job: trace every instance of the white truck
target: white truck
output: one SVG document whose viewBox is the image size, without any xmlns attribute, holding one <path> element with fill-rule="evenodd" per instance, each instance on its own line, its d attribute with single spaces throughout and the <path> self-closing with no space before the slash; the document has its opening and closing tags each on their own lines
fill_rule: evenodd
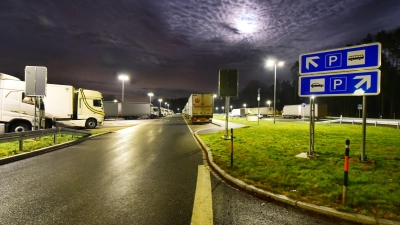
<svg viewBox="0 0 400 225">
<path fill-rule="evenodd" d="M 169 113 L 168 109 L 161 107 L 160 110 L 161 108 L 161 113 L 160 111 L 161 116 L 165 116 L 164 117 L 168 115 L 169 115 Z"/>
<path fill-rule="evenodd" d="M 43 104 L 34 104 L 38 107 L 35 108 L 33 102 L 25 102 L 25 82 L 13 76 L 2 73 L 0 73 L 0 133 L 17 132 L 21 132 L 31 130 L 34 125 L 35 120 L 37 124 L 35 125 L 38 126 L 40 121 L 41 127 L 45 127 L 45 118 L 40 118 L 39 114 L 43 116 L 43 111 L 38 109 L 40 108 L 43 110 Z M 36 115 L 36 120 L 35 119 L 35 113 Z"/>
<path fill-rule="evenodd" d="M 297 104 L 299 105 L 285 105 L 282 111 L 282 117 L 285 118 L 302 118 L 304 113 L 304 117 L 310 117 L 310 105 L 306 104 L 304 108 L 303 108 L 301 104 Z M 315 104 L 315 118 L 318 119 L 325 118 L 328 116 L 328 112 L 327 105 L 325 104 Z"/>
<path fill-rule="evenodd" d="M 189 97 L 187 105 L 187 113 L 186 117 L 191 120 L 192 123 L 210 123 L 212 122 L 213 114 L 213 94 L 211 93 L 207 93 L 205 94 L 193 94 Z"/>
<path fill-rule="evenodd" d="M 253 113 L 255 114 L 259 114 L 261 118 L 262 117 L 266 117 L 273 116 L 274 114 L 274 112 L 273 107 L 262 107 L 258 108 L 253 108 Z"/>
<path fill-rule="evenodd" d="M 105 119 L 108 118 L 118 118 L 119 114 L 118 110 L 119 106 L 118 108 L 119 103 L 118 102 L 110 101 L 103 101 L 105 115 Z"/>
<path fill-rule="evenodd" d="M 118 103 L 118 106 L 119 116 L 126 120 L 129 119 L 142 119 L 155 118 L 159 116 L 159 111 L 157 107 L 155 107 L 149 103 L 137 102 L 120 102 L 122 103 Z"/>
<path fill-rule="evenodd" d="M 231 110 L 230 116 L 235 117 L 242 117 L 246 116 L 246 113 L 245 108 L 240 108 L 236 109 L 232 109 L 232 112 Z"/>
<path fill-rule="evenodd" d="M 55 120 L 57 126 L 78 127 L 84 127 L 90 129 L 94 129 L 98 125 L 102 125 L 104 121 L 104 111 L 103 107 L 102 94 L 98 91 L 83 89 L 81 88 L 77 89 L 69 85 L 47 84 L 46 87 L 46 95 L 43 99 L 45 107 L 46 118 L 50 118 Z"/>
</svg>

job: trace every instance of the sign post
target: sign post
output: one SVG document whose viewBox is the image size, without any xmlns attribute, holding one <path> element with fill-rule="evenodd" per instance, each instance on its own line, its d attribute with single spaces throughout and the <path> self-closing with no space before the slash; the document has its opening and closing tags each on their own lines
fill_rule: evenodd
<svg viewBox="0 0 400 225">
<path fill-rule="evenodd" d="M 381 74 L 378 69 L 381 65 L 381 44 L 377 42 L 369 44 L 353 46 L 344 48 L 334 49 L 299 55 L 299 73 L 301 76 L 299 79 L 299 97 L 324 96 L 363 96 L 363 104 L 357 108 L 362 110 L 363 121 L 362 128 L 362 150 L 360 158 L 361 163 L 367 160 L 365 153 L 366 123 L 366 96 L 371 95 L 379 95 L 380 91 Z M 314 133 L 311 125 L 312 115 L 310 115 L 310 154 L 311 152 L 311 137 Z M 309 113 L 313 112 L 311 108 Z M 310 108 L 312 107 L 310 101 Z"/>
<path fill-rule="evenodd" d="M 306 108 L 306 103 L 302 103 L 302 121 L 306 120 L 305 119 L 304 116 L 305 106 Z"/>
<path fill-rule="evenodd" d="M 259 126 L 260 112 L 260 88 L 258 88 L 258 95 L 257 99 L 258 103 L 258 124 Z"/>
<path fill-rule="evenodd" d="M 363 107 L 362 108 L 362 104 L 358 104 L 359 116 L 360 119 L 360 111 Z"/>
<path fill-rule="evenodd" d="M 239 85 L 239 74 L 238 70 L 234 69 L 220 69 L 219 72 L 218 93 L 218 97 L 226 97 L 225 104 L 226 113 L 225 114 L 225 134 L 223 138 L 226 140 L 230 140 L 230 136 L 228 134 L 228 129 L 229 107 L 229 98 L 231 97 L 238 98 L 239 91 L 238 83 Z"/>
</svg>

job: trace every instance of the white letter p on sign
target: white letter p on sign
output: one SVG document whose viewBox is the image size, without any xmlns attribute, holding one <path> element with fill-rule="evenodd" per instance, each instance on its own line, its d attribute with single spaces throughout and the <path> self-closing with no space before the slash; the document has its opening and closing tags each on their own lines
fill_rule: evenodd
<svg viewBox="0 0 400 225">
<path fill-rule="evenodd" d="M 336 62 L 338 59 L 339 58 L 335 55 L 330 55 L 329 58 L 329 66 L 332 66 L 332 63 Z"/>
<path fill-rule="evenodd" d="M 337 86 L 339 86 L 343 83 L 341 79 L 336 79 L 332 80 L 334 81 L 334 89 L 337 89 Z"/>
</svg>

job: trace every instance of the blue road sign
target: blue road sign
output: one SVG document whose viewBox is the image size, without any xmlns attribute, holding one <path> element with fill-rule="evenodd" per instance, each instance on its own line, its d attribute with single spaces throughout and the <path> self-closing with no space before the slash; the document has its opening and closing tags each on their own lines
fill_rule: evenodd
<svg viewBox="0 0 400 225">
<path fill-rule="evenodd" d="M 358 109 L 362 109 L 362 104 L 358 104 Z"/>
<path fill-rule="evenodd" d="M 372 70 L 368 71 L 362 71 L 333 74 L 316 75 L 302 76 L 299 77 L 299 97 L 324 96 L 347 96 L 378 95 L 380 92 L 380 82 L 381 78 L 380 74 L 380 70 Z"/>
<path fill-rule="evenodd" d="M 299 57 L 299 72 L 301 75 L 326 73 L 333 72 L 340 72 L 353 70 L 376 69 L 380 67 L 381 61 L 381 43 L 373 43 L 371 44 L 361 45 L 344 48 L 334 49 L 311 53 L 301 54 Z"/>
</svg>

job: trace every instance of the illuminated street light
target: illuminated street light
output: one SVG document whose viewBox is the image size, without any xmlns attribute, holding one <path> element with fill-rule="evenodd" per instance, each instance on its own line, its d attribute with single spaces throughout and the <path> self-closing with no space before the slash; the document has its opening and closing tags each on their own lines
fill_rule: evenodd
<svg viewBox="0 0 400 225">
<path fill-rule="evenodd" d="M 218 108 L 219 107 L 214 108 L 217 110 L 217 115 L 219 113 Z"/>
<path fill-rule="evenodd" d="M 276 68 L 277 64 L 279 66 L 283 66 L 284 64 L 284 62 L 283 61 L 279 61 L 278 63 L 275 61 L 268 61 L 267 64 L 268 67 L 274 66 L 274 123 L 275 125 L 276 109 Z"/>
<path fill-rule="evenodd" d="M 246 110 L 246 106 L 248 105 L 244 104 L 243 105 L 245 108 Z"/>
<path fill-rule="evenodd" d="M 160 117 L 161 115 L 161 103 L 163 100 L 162 99 L 158 99 L 158 100 L 160 104 Z"/>
<path fill-rule="evenodd" d="M 151 97 L 155 95 L 152 93 L 148 93 L 148 95 L 150 98 L 150 117 L 151 115 L 151 110 L 152 112 L 151 107 Z"/>
<path fill-rule="evenodd" d="M 222 107 L 222 108 L 225 115 L 225 110 L 223 106 Z"/>
<path fill-rule="evenodd" d="M 125 75 L 120 75 L 119 74 L 118 79 L 122 80 L 122 102 L 124 102 L 124 82 L 125 80 L 129 80 L 129 76 Z"/>
<path fill-rule="evenodd" d="M 115 98 L 114 102 L 118 102 L 117 98 L 116 100 Z"/>
<path fill-rule="evenodd" d="M 215 94 L 213 94 L 213 107 L 214 105 L 214 99 L 218 96 Z"/>
<path fill-rule="evenodd" d="M 230 107 L 232 113 L 232 104 Z"/>
</svg>

